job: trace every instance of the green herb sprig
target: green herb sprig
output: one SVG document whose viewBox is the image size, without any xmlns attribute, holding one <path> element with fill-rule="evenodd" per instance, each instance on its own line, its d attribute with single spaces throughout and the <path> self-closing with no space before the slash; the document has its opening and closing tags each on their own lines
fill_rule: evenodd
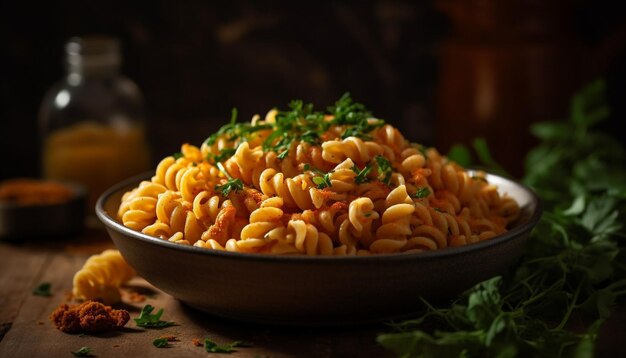
<svg viewBox="0 0 626 358">
<path fill-rule="evenodd" d="M 317 176 L 312 177 L 312 181 L 316 184 L 318 189 L 322 189 L 327 187 L 331 187 L 332 185 L 331 181 L 330 176 L 334 171 L 334 170 L 329 171 L 331 172 L 325 173 L 318 169 L 314 168 L 312 168 L 308 163 L 304 165 L 304 170 L 306 171 L 310 171 L 316 174 Z"/>
<path fill-rule="evenodd" d="M 422 187 L 417 189 L 416 193 L 411 195 L 411 197 L 415 198 L 420 199 L 428 197 L 431 193 L 430 189 L 427 187 Z"/>
<path fill-rule="evenodd" d="M 378 172 L 378 179 L 386 185 L 389 186 L 393 170 L 392 166 L 388 159 L 380 155 L 374 157 L 377 164 Z"/>
<path fill-rule="evenodd" d="M 205 338 L 204 346 L 205 350 L 209 353 L 231 353 L 236 352 L 235 348 L 242 347 L 249 347 L 252 345 L 246 342 L 240 341 L 235 341 L 225 345 L 219 345 L 210 339 L 209 338 Z"/>
<path fill-rule="evenodd" d="M 238 112 L 236 108 L 233 108 L 231 112 L 231 119 L 229 123 L 223 126 L 216 132 L 207 138 L 205 142 L 208 146 L 215 144 L 218 138 L 225 135 L 227 140 L 230 142 L 241 141 L 239 142 L 246 141 L 251 134 L 259 131 L 272 129 L 272 125 L 268 124 L 258 125 L 253 125 L 247 122 L 237 122 Z"/>
<path fill-rule="evenodd" d="M 224 148 L 217 154 L 209 153 L 207 156 L 207 160 L 210 162 L 215 163 L 222 162 L 226 160 L 235 154 L 236 150 L 235 148 Z"/>
<path fill-rule="evenodd" d="M 227 150 L 231 153 L 241 143 L 250 139 L 251 134 L 263 130 L 272 130 L 261 146 L 265 152 L 272 151 L 276 153 L 278 158 L 282 160 L 288 155 L 290 149 L 294 143 L 302 142 L 314 145 L 320 145 L 322 136 L 332 125 L 343 125 L 342 139 L 353 136 L 363 139 L 371 139 L 370 132 L 385 124 L 384 120 L 373 119 L 370 112 L 361 104 L 353 101 L 349 93 L 345 93 L 333 106 L 328 107 L 326 112 L 316 111 L 311 103 L 306 104 L 301 100 L 296 100 L 289 102 L 287 110 L 278 110 L 273 123 L 255 124 L 237 122 L 237 109 L 232 110 L 230 122 L 206 139 L 205 144 L 214 145 L 219 137 L 225 137 L 227 141 L 233 142 L 233 147 Z M 218 155 L 210 155 L 207 159 L 214 162 L 219 162 L 227 158 L 229 154 L 223 151 Z M 327 115 L 333 116 L 333 120 L 326 120 Z"/>
<path fill-rule="evenodd" d="M 227 197 L 231 191 L 237 192 L 235 191 L 242 191 L 244 188 L 244 184 L 240 179 L 236 178 L 232 178 L 228 173 L 220 161 L 217 164 L 218 169 L 223 173 L 224 173 L 228 180 L 226 183 L 220 185 L 216 185 L 215 188 L 216 191 L 220 192 L 223 197 Z"/>
<path fill-rule="evenodd" d="M 95 356 L 91 354 L 92 350 L 90 347 L 84 346 L 79 349 L 80 350 L 74 351 L 69 352 L 76 357 L 93 357 Z"/>
<path fill-rule="evenodd" d="M 600 81 L 589 85 L 573 98 L 570 121 L 537 123 L 531 130 L 542 142 L 528 154 L 525 180 L 540 196 L 544 206 L 544 215 L 532 234 L 519 263 L 504 275 L 484 281 L 461 295 L 451 303 L 435 305 L 422 299 L 423 313 L 415 319 L 394 324 L 395 332 L 378 335 L 378 342 L 400 356 L 411 357 L 449 356 L 530 357 L 557 357 L 561 356 L 592 357 L 600 328 L 618 301 L 626 296 L 625 238 L 626 206 L 626 149 L 609 136 L 593 128 L 610 113 L 603 102 L 604 83 Z M 582 316 L 589 322 L 584 331 L 575 326 Z M 438 327 L 434 331 L 426 327 Z"/>
<path fill-rule="evenodd" d="M 52 296 L 51 289 L 51 283 L 47 282 L 43 282 L 33 289 L 32 294 L 35 295 L 39 296 L 48 297 Z"/>
<path fill-rule="evenodd" d="M 334 116 L 334 117 L 330 124 L 339 125 L 351 125 L 342 134 L 342 139 L 350 137 L 358 137 L 365 140 L 369 140 L 372 138 L 367 134 L 375 129 L 382 126 L 386 123 L 381 120 L 370 121 L 372 116 L 369 110 L 367 110 L 363 104 L 354 102 L 349 93 L 345 93 L 334 105 L 328 107 L 328 112 Z"/>
<path fill-rule="evenodd" d="M 370 161 L 361 171 L 355 164 L 351 169 L 356 173 L 355 182 L 357 184 L 361 184 L 369 181 L 368 174 L 372 171 L 373 167 L 371 162 Z"/>
<path fill-rule="evenodd" d="M 168 338 L 164 337 L 160 337 L 162 338 L 158 338 L 153 341 L 153 345 L 158 348 L 165 348 L 169 346 L 169 342 Z"/>
<path fill-rule="evenodd" d="M 156 314 L 152 314 L 155 308 L 147 303 L 142 309 L 138 318 L 134 318 L 136 325 L 140 327 L 156 329 L 172 326 L 177 324 L 174 322 L 168 321 L 164 321 L 160 319 L 164 312 L 164 308 L 159 309 Z"/>
</svg>

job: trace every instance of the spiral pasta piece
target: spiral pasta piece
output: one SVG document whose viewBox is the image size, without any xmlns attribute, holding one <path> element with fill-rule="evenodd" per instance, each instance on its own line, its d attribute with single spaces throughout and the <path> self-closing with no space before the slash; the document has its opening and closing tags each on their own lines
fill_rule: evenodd
<svg viewBox="0 0 626 358">
<path fill-rule="evenodd" d="M 106 250 L 99 254 L 90 256 L 83 266 L 74 276 L 72 294 L 75 299 L 80 300 L 99 300 L 106 304 L 116 303 L 121 301 L 120 286 L 128 281 L 135 275 L 135 271 L 128 265 L 118 250 Z"/>
<path fill-rule="evenodd" d="M 421 252 L 465 245 L 490 239 L 505 232 L 519 217 L 520 209 L 515 200 L 488 182 L 485 172 L 467 170 L 439 153 L 436 149 L 409 142 L 398 129 L 375 118 L 361 105 L 345 96 L 323 113 L 300 101 L 293 101 L 287 110 L 272 109 L 264 116 L 255 115 L 250 122 L 237 122 L 235 117 L 198 147 L 183 143 L 180 153 L 163 158 L 150 181 L 144 181 L 123 196 L 118 212 L 119 221 L 130 228 L 167 241 L 204 249 L 266 254 L 315 255 L 359 255 Z"/>
</svg>

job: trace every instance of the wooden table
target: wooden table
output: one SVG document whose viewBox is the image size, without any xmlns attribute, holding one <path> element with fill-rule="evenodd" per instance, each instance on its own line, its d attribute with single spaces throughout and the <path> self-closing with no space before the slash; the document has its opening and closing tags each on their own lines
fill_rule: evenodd
<svg viewBox="0 0 626 358">
<path fill-rule="evenodd" d="M 171 296 L 160 291 L 138 276 L 127 285 L 132 289 L 146 293 L 146 301 L 141 303 L 126 302 L 125 307 L 131 313 L 131 319 L 124 329 L 118 332 L 94 335 L 74 335 L 63 333 L 55 328 L 48 317 L 53 310 L 66 300 L 71 289 L 73 276 L 82 266 L 88 256 L 114 246 L 103 231 L 91 231 L 79 239 L 72 241 L 50 243 L 0 244 L 0 357 L 74 357 L 69 353 L 85 346 L 91 347 L 96 357 L 206 357 L 208 353 L 201 347 L 193 346 L 192 339 L 197 338 L 203 341 L 206 336 L 218 343 L 229 343 L 240 339 L 253 344 L 250 348 L 241 348 L 229 357 L 292 357 L 296 356 L 325 357 L 338 356 L 381 357 L 393 356 L 377 344 L 375 340 L 377 333 L 387 330 L 384 325 L 332 328 L 276 327 L 232 321 L 212 316 L 185 306 Z M 144 304 L 166 309 L 163 318 L 180 324 L 160 330 L 146 330 L 135 326 L 132 317 L 137 317 Z M 34 296 L 31 292 L 40 282 L 51 282 L 53 297 Z M 151 345 L 154 339 L 165 335 L 173 335 L 179 340 L 170 344 L 170 348 L 160 349 Z"/>
<path fill-rule="evenodd" d="M 138 277 L 132 280 L 129 285 L 130 289 L 146 292 L 146 302 L 138 303 L 126 302 L 125 308 L 129 310 L 132 317 L 136 317 L 145 303 L 166 310 L 163 319 L 174 321 L 180 325 L 158 330 L 146 330 L 135 326 L 132 319 L 123 330 L 107 334 L 89 335 L 70 335 L 57 330 L 47 317 L 60 304 L 65 302 L 71 289 L 73 275 L 81 267 L 88 256 L 114 246 L 103 231 L 89 230 L 79 239 L 64 241 L 41 241 L 18 244 L 0 243 L 0 357 L 72 357 L 69 351 L 75 351 L 84 346 L 91 347 L 96 357 L 206 357 L 205 349 L 193 345 L 192 339 L 197 338 L 203 342 L 206 336 L 218 343 L 228 343 L 239 339 L 253 344 L 248 348 L 239 348 L 231 357 L 384 357 L 392 355 L 377 345 L 375 340 L 377 333 L 389 330 L 383 325 L 319 328 L 266 326 L 226 320 L 191 309 Z M 626 310 L 622 306 L 604 326 L 598 342 L 598 356 L 615 357 L 626 357 Z M 53 297 L 34 296 L 31 292 L 40 282 L 51 282 Z M 151 345 L 154 339 L 165 335 L 173 335 L 179 340 L 170 344 L 170 348 L 160 349 Z"/>
</svg>

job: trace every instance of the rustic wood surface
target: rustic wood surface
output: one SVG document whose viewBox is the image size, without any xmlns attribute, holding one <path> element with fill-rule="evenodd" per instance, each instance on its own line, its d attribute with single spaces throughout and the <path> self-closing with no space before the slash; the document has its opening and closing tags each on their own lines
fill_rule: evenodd
<svg viewBox="0 0 626 358">
<path fill-rule="evenodd" d="M 84 346 L 92 348 L 93 355 L 100 357 L 137 357 L 141 356 L 160 357 L 206 357 L 205 349 L 193 345 L 192 339 L 197 338 L 203 341 L 207 337 L 218 343 L 227 343 L 238 340 L 250 342 L 253 346 L 239 349 L 229 357 L 383 357 L 392 355 L 376 344 L 375 339 L 377 333 L 387 330 L 385 325 L 356 326 L 323 328 L 265 326 L 222 319 L 190 308 L 152 286 L 140 277 L 134 278 L 124 290 L 125 303 L 123 307 L 135 318 L 144 304 L 151 304 L 156 307 L 166 309 L 163 319 L 174 321 L 179 325 L 159 330 L 147 330 L 136 326 L 132 319 L 123 330 L 105 334 L 87 335 L 72 335 L 58 331 L 47 318 L 58 305 L 67 301 L 71 288 L 73 275 L 82 265 L 88 256 L 114 246 L 103 231 L 91 230 L 78 239 L 67 241 L 37 241 L 18 244 L 0 243 L 0 357 L 72 357 L 69 351 L 75 351 Z M 597 357 L 626 357 L 626 308 L 618 307 L 617 311 L 604 326 L 598 341 Z M 53 295 L 49 297 L 34 296 L 31 291 L 41 282 L 51 282 Z M 171 343 L 169 348 L 160 349 L 153 346 L 152 342 L 156 337 L 174 335 L 179 340 Z M 126 295 L 133 291 L 142 293 L 146 298 L 145 302 L 131 303 Z"/>
<path fill-rule="evenodd" d="M 267 326 L 227 320 L 194 310 L 155 288 L 141 278 L 135 277 L 124 289 L 123 295 L 132 291 L 143 293 L 146 297 L 145 302 L 132 303 L 125 297 L 124 307 L 131 313 L 131 320 L 123 330 L 106 334 L 86 335 L 74 335 L 61 332 L 53 326 L 48 317 L 59 304 L 66 302 L 72 287 L 72 277 L 89 255 L 114 246 L 102 233 L 90 232 L 89 237 L 74 241 L 52 243 L 0 244 L 0 335 L 0 357 L 72 357 L 69 351 L 75 351 L 84 346 L 91 347 L 96 357 L 138 357 L 142 356 L 159 357 L 204 357 L 208 355 L 203 347 L 194 346 L 191 339 L 198 338 L 203 342 L 206 337 L 223 344 L 238 340 L 251 343 L 251 347 L 241 348 L 227 356 L 239 357 L 383 357 L 391 355 L 375 343 L 376 333 L 386 330 L 384 325 L 320 328 Z M 148 330 L 135 326 L 132 317 L 137 317 L 144 304 L 166 309 L 162 319 L 174 321 L 179 325 L 157 330 Z M 50 282 L 52 286 L 52 297 L 35 296 L 31 292 L 40 282 Z M 156 337 L 174 335 L 179 340 L 171 343 L 169 348 L 160 349 L 153 346 L 152 342 Z"/>
</svg>

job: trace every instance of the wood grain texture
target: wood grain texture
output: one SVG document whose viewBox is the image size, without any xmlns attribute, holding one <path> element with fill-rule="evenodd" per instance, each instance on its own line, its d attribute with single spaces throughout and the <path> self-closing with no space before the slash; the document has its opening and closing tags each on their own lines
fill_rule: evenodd
<svg viewBox="0 0 626 358">
<path fill-rule="evenodd" d="M 46 253 L 33 254 L 25 252 L 13 246 L 7 245 L 0 245 L 0 325 L 8 325 L 12 323 L 20 310 L 22 304 L 31 291 L 36 285 L 45 264 L 52 257 Z"/>
<path fill-rule="evenodd" d="M 163 319 L 174 321 L 179 325 L 159 330 L 149 330 L 137 327 L 132 319 L 123 330 L 104 334 L 90 335 L 70 335 L 57 330 L 47 317 L 60 304 L 65 302 L 70 291 L 74 273 L 81 267 L 87 256 L 58 252 L 46 254 L 28 254 L 19 250 L 15 252 L 0 245 L 0 254 L 11 252 L 16 261 L 9 266 L 7 262 L 2 263 L 2 268 L 12 267 L 10 273 L 24 271 L 14 265 L 20 262 L 26 272 L 20 273 L 30 282 L 17 283 L 3 274 L 0 288 L 8 288 L 13 293 L 15 303 L 22 299 L 21 310 L 14 303 L 10 308 L 2 307 L 0 311 L 12 325 L 0 344 L 0 357 L 66 357 L 83 346 L 89 346 L 97 357 L 121 356 L 180 357 L 206 357 L 207 353 L 204 348 L 195 346 L 191 341 L 196 338 L 203 342 L 205 337 L 221 344 L 241 340 L 251 343 L 251 347 L 239 349 L 229 357 L 293 357 L 297 356 L 326 357 L 358 356 L 363 357 L 383 357 L 391 355 L 375 343 L 376 333 L 386 329 L 381 325 L 325 328 L 281 327 L 236 322 L 212 316 L 189 307 L 155 288 L 141 278 L 135 278 L 122 290 L 125 302 L 121 307 L 130 311 L 132 317 L 137 317 L 144 304 L 166 309 Z M 31 294 L 31 288 L 39 282 L 51 282 L 53 297 L 39 297 Z M 158 349 L 151 344 L 155 338 L 174 335 L 179 341 L 171 342 L 168 348 Z M 129 292 L 142 292 L 146 297 L 146 301 L 141 303 L 131 303 L 127 300 Z M 25 267 L 23 262 L 31 262 Z"/>
<path fill-rule="evenodd" d="M 120 308 L 128 309 L 132 317 L 137 317 L 144 303 L 165 309 L 163 320 L 175 321 L 178 325 L 159 330 L 147 330 L 136 326 L 132 319 L 123 330 L 97 335 L 70 335 L 57 330 L 47 317 L 58 305 L 65 302 L 71 289 L 73 275 L 78 270 L 95 247 L 107 247 L 111 242 L 95 243 L 91 242 L 83 247 L 74 241 L 69 250 L 57 247 L 35 249 L 30 246 L 15 246 L 0 244 L 0 319 L 3 324 L 0 328 L 0 357 L 71 357 L 70 351 L 75 351 L 84 346 L 92 347 L 95 357 L 208 357 L 204 348 L 193 345 L 192 340 L 196 338 L 203 342 L 206 337 L 220 344 L 241 340 L 252 343 L 250 348 L 240 348 L 229 357 L 384 357 L 393 356 L 375 343 L 377 333 L 389 330 L 383 325 L 332 327 L 328 328 L 284 327 L 245 323 L 220 318 L 193 309 L 155 288 L 143 279 L 136 276 L 123 290 L 124 304 Z M 626 309 L 621 305 L 602 328 L 596 351 L 599 357 L 626 356 L 626 352 L 623 343 L 625 336 Z M 39 282 L 51 282 L 53 297 L 41 297 L 32 295 L 31 291 Z M 159 336 L 176 336 L 178 341 L 170 343 L 170 347 L 160 349 L 153 346 L 151 342 Z M 131 292 L 141 292 L 146 298 L 145 302 L 131 303 L 128 299 Z M 6 332 L 2 339 L 2 326 Z"/>
</svg>

